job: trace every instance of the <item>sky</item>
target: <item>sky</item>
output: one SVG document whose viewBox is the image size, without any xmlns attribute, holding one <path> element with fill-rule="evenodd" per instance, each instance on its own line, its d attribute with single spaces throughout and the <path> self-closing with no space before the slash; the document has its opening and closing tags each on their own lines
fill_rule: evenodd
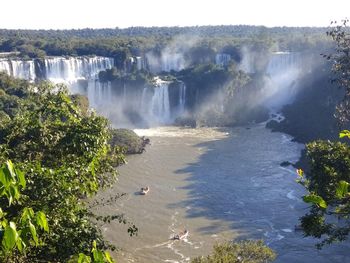
<svg viewBox="0 0 350 263">
<path fill-rule="evenodd" d="M 332 20 L 339 20 L 350 17 L 350 0 L 238 0 L 143 0 L 20 0 L 5 0 L 1 2 L 0 28 L 13 29 L 46 29 L 113 28 L 117 27 L 122 28 L 134 26 L 185 26 L 208 25 L 261 25 L 269 27 L 278 26 L 329 26 Z"/>
</svg>

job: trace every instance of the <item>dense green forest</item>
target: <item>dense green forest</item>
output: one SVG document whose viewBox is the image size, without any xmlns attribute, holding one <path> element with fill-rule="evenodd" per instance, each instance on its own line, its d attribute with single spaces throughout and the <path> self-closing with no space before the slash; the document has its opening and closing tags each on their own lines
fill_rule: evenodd
<svg viewBox="0 0 350 263">
<path fill-rule="evenodd" d="M 136 27 L 124 29 L 92 29 L 70 30 L 8 30 L 4 29 L 0 30 L 0 52 L 9 52 L 18 51 L 25 58 L 30 57 L 32 58 L 48 56 L 70 55 L 74 56 L 95 55 L 115 57 L 117 61 L 125 59 L 128 55 L 141 55 L 151 50 L 159 51 L 176 40 L 180 36 L 186 36 L 187 42 L 196 42 L 195 46 L 206 47 L 217 52 L 224 50 L 232 46 L 236 47 L 245 45 L 252 46 L 264 45 L 279 50 L 305 50 L 319 45 L 323 46 L 329 44 L 325 36 L 326 28 L 313 28 L 309 27 L 299 28 L 282 27 L 268 28 L 260 26 L 201 26 L 199 27 L 153 27 L 149 28 L 141 27 Z"/>
</svg>

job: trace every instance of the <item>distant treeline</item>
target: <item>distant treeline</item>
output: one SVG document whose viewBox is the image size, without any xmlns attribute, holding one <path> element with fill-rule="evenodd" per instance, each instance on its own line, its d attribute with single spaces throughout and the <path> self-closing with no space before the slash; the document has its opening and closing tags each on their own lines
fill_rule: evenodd
<svg viewBox="0 0 350 263">
<path fill-rule="evenodd" d="M 270 28 L 262 26 L 234 25 L 222 25 L 220 26 L 202 26 L 180 27 L 131 27 L 123 29 L 118 28 L 90 29 L 92 28 L 64 30 L 14 30 L 0 29 L 0 35 L 6 37 L 25 37 L 23 38 L 34 37 L 44 38 L 48 37 L 69 38 L 82 38 L 86 39 L 97 38 L 122 37 L 133 37 L 168 36 L 172 36 L 182 34 L 195 34 L 203 37 L 222 36 L 249 37 L 264 34 L 268 34 L 272 36 L 276 36 L 290 34 L 318 35 L 323 34 L 328 30 L 324 27 L 274 27 Z"/>
<path fill-rule="evenodd" d="M 41 58 L 47 56 L 75 56 L 94 55 L 114 57 L 118 61 L 123 62 L 128 55 L 138 56 L 150 51 L 159 52 L 164 48 L 174 43 L 178 37 L 185 35 L 188 42 L 193 41 L 195 47 L 206 47 L 216 52 L 219 52 L 228 47 L 240 47 L 245 45 L 254 46 L 262 46 L 274 49 L 275 51 L 282 50 L 303 50 L 313 48 L 317 46 L 327 47 L 329 43 L 325 33 L 328 28 L 304 27 L 279 27 L 269 28 L 261 26 L 248 26 L 240 25 L 238 26 L 207 26 L 185 27 L 134 27 L 123 29 L 95 29 L 61 30 L 14 30 L 0 29 L 0 52 L 11 52 L 15 51 L 20 52 L 20 57 L 25 58 Z"/>
</svg>

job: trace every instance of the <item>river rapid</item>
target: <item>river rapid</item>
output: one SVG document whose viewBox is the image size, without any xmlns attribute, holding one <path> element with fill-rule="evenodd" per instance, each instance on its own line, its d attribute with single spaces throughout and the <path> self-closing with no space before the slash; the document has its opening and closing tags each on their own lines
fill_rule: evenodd
<svg viewBox="0 0 350 263">
<path fill-rule="evenodd" d="M 285 263 L 308 262 L 350 262 L 349 243 L 337 244 L 318 251 L 315 247 L 316 239 L 304 238 L 301 232 L 295 232 L 294 227 L 298 222 L 298 218 L 307 212 L 307 206 L 300 200 L 304 189 L 295 182 L 297 176 L 293 167 L 283 167 L 279 164 L 284 161 L 296 162 L 304 145 L 293 142 L 290 136 L 280 133 L 272 133 L 264 123 L 229 129 L 202 128 L 196 129 L 166 127 L 135 131 L 152 139 L 151 143 L 143 154 L 128 157 L 128 164 L 118 168 L 119 178 L 117 183 L 111 188 L 98 194 L 97 199 L 108 198 L 118 193 L 127 193 L 115 203 L 95 208 L 95 211 L 102 215 L 122 213 L 139 228 L 138 237 L 128 237 L 127 226 L 115 222 L 101 225 L 104 236 L 113 244 L 121 249 L 112 255 L 120 262 L 188 262 L 195 256 L 210 254 L 213 245 L 219 242 L 235 239 L 262 239 L 279 254 L 276 261 Z M 184 229 L 189 230 L 189 236 L 184 240 L 172 240 L 172 237 Z M 150 186 L 150 192 L 144 196 L 139 194 L 139 189 L 144 186 Z"/>
</svg>

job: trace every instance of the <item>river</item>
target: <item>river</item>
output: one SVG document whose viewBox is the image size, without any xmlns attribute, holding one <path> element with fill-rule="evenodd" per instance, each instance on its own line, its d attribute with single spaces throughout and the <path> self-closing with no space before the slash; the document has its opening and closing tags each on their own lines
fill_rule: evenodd
<svg viewBox="0 0 350 263">
<path fill-rule="evenodd" d="M 101 226 L 104 236 L 121 250 L 113 254 L 119 262 L 188 262 L 195 256 L 210 254 L 213 245 L 221 241 L 245 239 L 264 239 L 267 244 L 277 252 L 278 256 L 276 262 L 285 263 L 308 262 L 350 262 L 349 244 L 345 243 L 331 246 L 319 251 L 315 247 L 316 240 L 303 237 L 302 233 L 294 231 L 294 227 L 298 222 L 298 218 L 307 212 L 307 207 L 300 199 L 304 192 L 302 187 L 295 182 L 297 176 L 294 168 L 279 166 L 282 161 L 296 162 L 304 145 L 293 142 L 290 136 L 280 133 L 273 133 L 265 128 L 265 124 L 255 124 L 251 126 L 228 129 L 211 129 L 207 128 L 193 129 L 166 127 L 136 131 L 151 138 L 151 143 L 143 154 L 129 157 L 128 164 L 119 168 L 119 178 L 117 183 L 111 188 L 98 194 L 97 198 L 106 198 L 122 192 L 127 194 L 113 204 L 97 208 L 100 215 L 122 213 L 140 229 L 137 237 L 128 237 L 126 226 L 115 222 Z M 189 229 L 189 237 L 180 241 L 170 239 L 177 233 L 184 229 Z M 150 191 L 146 196 L 139 195 L 139 189 L 144 186 L 150 186 Z"/>
</svg>

